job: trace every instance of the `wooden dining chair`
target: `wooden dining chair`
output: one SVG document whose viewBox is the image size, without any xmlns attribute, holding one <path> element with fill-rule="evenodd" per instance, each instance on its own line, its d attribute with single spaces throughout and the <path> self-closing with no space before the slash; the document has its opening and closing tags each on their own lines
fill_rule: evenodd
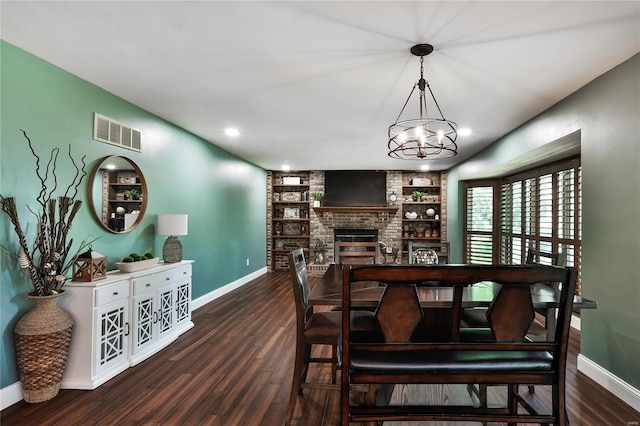
<svg viewBox="0 0 640 426">
<path fill-rule="evenodd" d="M 304 254 L 302 248 L 297 248 L 288 254 L 290 273 L 296 311 L 296 344 L 294 369 L 287 415 L 285 424 L 289 425 L 292 419 L 298 395 L 302 394 L 302 389 L 309 388 L 331 390 L 341 389 L 337 383 L 337 375 L 338 363 L 337 348 L 342 325 L 342 311 L 313 312 L 313 306 L 308 303 L 309 296 L 311 292 Z M 306 382 L 309 363 L 331 363 L 331 383 Z M 351 319 L 357 329 L 362 330 L 378 330 L 374 313 L 366 311 L 359 311 L 352 314 Z M 331 345 L 331 357 L 311 357 L 313 345 Z"/>
<path fill-rule="evenodd" d="M 577 269 L 527 265 L 357 265 L 343 268 L 342 306 L 344 310 L 341 351 L 342 362 L 341 375 L 341 424 L 368 421 L 450 421 L 518 423 L 569 425 L 566 404 L 566 367 L 572 306 L 577 274 Z M 362 406 L 351 403 L 347 390 L 354 384 L 377 384 L 384 385 L 407 384 L 466 384 L 470 382 L 485 385 L 506 384 L 508 389 L 506 403 L 480 406 L 465 404 L 442 404 L 440 400 L 422 400 L 409 404 L 394 405 L 384 404 Z M 535 315 L 531 288 L 545 282 L 562 282 L 562 289 L 558 299 L 558 332 L 545 342 L 532 342 L 524 337 Z M 382 340 L 369 338 L 353 330 L 348 317 L 360 282 L 384 282 L 386 286 L 376 312 L 382 332 Z M 460 315 L 465 298 L 465 288 L 473 284 L 488 281 L 500 284 L 489 309 L 489 334 L 478 339 L 478 329 L 462 327 Z M 449 290 L 450 326 L 447 332 L 427 326 L 421 310 L 421 301 L 416 283 L 436 281 Z M 518 385 L 531 383 L 551 386 L 551 400 L 548 404 L 529 404 L 518 392 Z"/>
<path fill-rule="evenodd" d="M 545 252 L 530 248 L 527 253 L 525 264 L 532 265 L 566 266 L 566 257 L 564 253 L 553 253 Z M 540 339 L 545 337 L 555 331 L 555 327 L 551 327 L 547 321 L 548 315 L 556 314 L 554 309 L 553 313 L 546 309 L 535 309 L 537 314 L 528 331 L 528 337 L 535 339 Z M 462 313 L 462 320 L 468 327 L 485 328 L 489 327 L 487 316 L 488 308 L 465 308 Z M 482 404 L 486 404 L 487 393 L 486 386 L 481 386 L 476 390 L 470 387 L 470 391 L 477 395 Z M 535 393 L 535 387 L 529 384 L 528 389 L 530 393 Z M 557 292 L 559 290 L 554 282 L 550 284 Z"/>
<path fill-rule="evenodd" d="M 450 242 L 439 242 L 417 241 L 409 241 L 407 248 L 408 259 L 408 263 L 412 264 L 416 263 L 416 259 L 415 255 L 417 250 L 422 249 L 431 249 L 435 251 L 438 257 L 438 264 L 448 264 L 450 255 Z"/>
<path fill-rule="evenodd" d="M 378 263 L 378 242 L 337 242 L 335 246 L 335 264 L 374 264 Z"/>
</svg>

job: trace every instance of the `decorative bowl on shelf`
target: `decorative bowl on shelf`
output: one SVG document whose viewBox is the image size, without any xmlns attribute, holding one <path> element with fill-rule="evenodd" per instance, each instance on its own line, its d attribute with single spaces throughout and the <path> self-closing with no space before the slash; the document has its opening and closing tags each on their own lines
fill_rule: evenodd
<svg viewBox="0 0 640 426">
<path fill-rule="evenodd" d="M 116 266 L 120 272 L 128 273 L 148 269 L 154 267 L 158 264 L 159 257 L 155 257 L 151 259 L 129 262 L 116 262 Z"/>
<path fill-rule="evenodd" d="M 412 220 L 417 219 L 417 212 L 409 211 L 410 212 L 406 212 L 405 215 L 406 218 Z"/>
</svg>

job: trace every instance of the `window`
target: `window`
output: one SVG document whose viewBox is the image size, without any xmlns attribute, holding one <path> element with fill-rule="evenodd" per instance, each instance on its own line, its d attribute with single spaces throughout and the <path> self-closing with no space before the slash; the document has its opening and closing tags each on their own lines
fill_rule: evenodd
<svg viewBox="0 0 640 426">
<path fill-rule="evenodd" d="M 464 245 L 463 252 L 466 263 L 494 263 L 521 264 L 525 262 L 527 249 L 535 247 L 540 251 L 565 253 L 567 266 L 577 267 L 580 272 L 581 260 L 581 170 L 579 158 L 574 158 L 511 176 L 489 181 L 473 181 L 465 183 Z M 576 294 L 580 294 L 580 280 L 579 280 Z"/>
<path fill-rule="evenodd" d="M 477 182 L 465 184 L 464 227 L 465 240 L 464 243 L 465 263 L 482 264 L 490 264 L 494 263 L 494 242 L 498 240 L 494 237 L 494 200 L 495 184 L 491 182 Z"/>
</svg>

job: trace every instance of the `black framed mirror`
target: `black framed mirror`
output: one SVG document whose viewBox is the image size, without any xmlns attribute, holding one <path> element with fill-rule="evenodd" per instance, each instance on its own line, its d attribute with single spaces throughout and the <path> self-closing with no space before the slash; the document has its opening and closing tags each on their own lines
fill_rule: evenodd
<svg viewBox="0 0 640 426">
<path fill-rule="evenodd" d="M 119 156 L 109 156 L 99 160 L 91 173 L 88 188 L 88 197 L 91 211 L 94 217 L 101 226 L 112 233 L 126 233 L 135 229 L 142 219 L 147 205 L 147 186 L 143 175 L 137 164 L 127 157 Z"/>
</svg>

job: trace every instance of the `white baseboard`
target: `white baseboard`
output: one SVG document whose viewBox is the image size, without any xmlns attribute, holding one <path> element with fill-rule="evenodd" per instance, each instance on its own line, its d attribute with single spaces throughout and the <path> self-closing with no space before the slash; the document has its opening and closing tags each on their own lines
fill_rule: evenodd
<svg viewBox="0 0 640 426">
<path fill-rule="evenodd" d="M 577 359 L 577 370 L 586 375 L 621 400 L 640 413 L 638 409 L 640 406 L 640 391 L 589 359 L 582 354 L 578 354 Z"/>
<path fill-rule="evenodd" d="M 226 294 L 246 284 L 252 280 L 268 272 L 266 266 L 254 272 L 228 284 L 224 286 L 193 300 L 191 304 L 192 311 L 197 309 Z"/>
<path fill-rule="evenodd" d="M 15 383 L 5 387 L 0 390 L 0 411 L 22 400 L 23 398 L 21 384 L 19 381 Z"/>
</svg>

